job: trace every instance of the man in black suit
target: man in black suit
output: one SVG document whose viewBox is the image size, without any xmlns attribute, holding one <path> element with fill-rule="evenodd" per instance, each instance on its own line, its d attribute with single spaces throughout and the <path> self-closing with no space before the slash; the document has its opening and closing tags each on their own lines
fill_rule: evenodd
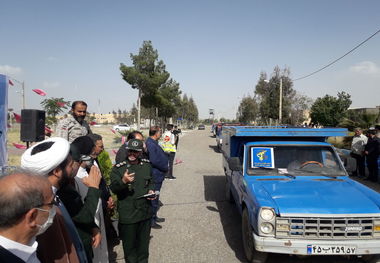
<svg viewBox="0 0 380 263">
<path fill-rule="evenodd" d="M 378 159 L 380 152 L 380 140 L 376 135 L 376 130 L 371 128 L 368 132 L 368 136 L 369 138 L 367 143 L 365 147 L 365 153 L 367 162 L 367 166 L 369 171 L 369 175 L 368 179 L 374 182 L 378 182 Z"/>
</svg>

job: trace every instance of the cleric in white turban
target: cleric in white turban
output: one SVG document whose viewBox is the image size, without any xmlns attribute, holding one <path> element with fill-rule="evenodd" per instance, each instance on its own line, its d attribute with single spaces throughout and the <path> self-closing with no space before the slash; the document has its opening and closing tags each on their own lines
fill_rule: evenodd
<svg viewBox="0 0 380 263">
<path fill-rule="evenodd" d="M 66 159 L 68 155 L 70 150 L 70 146 L 69 142 L 65 139 L 58 137 L 52 137 L 36 144 L 31 147 L 25 151 L 21 157 L 21 167 L 35 173 L 46 175 L 54 169 L 59 165 Z M 42 144 L 46 145 L 44 150 L 39 152 L 35 153 L 34 148 Z"/>
</svg>

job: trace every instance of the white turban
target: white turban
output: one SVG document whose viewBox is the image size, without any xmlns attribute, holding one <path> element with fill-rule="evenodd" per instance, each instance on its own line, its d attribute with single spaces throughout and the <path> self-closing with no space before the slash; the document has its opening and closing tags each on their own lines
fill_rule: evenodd
<svg viewBox="0 0 380 263">
<path fill-rule="evenodd" d="M 21 167 L 25 169 L 39 174 L 46 175 L 53 170 L 66 159 L 68 155 L 70 150 L 70 146 L 69 142 L 65 139 L 58 137 L 52 137 L 36 144 L 31 147 L 25 151 L 21 157 Z M 33 155 L 31 154 L 33 149 L 38 145 L 47 142 L 54 142 L 54 144 L 47 150 L 36 153 Z"/>
</svg>

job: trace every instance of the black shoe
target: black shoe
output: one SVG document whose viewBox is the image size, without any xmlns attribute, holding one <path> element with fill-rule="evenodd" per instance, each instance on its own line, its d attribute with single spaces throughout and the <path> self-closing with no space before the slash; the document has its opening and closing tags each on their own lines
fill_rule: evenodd
<svg viewBox="0 0 380 263">
<path fill-rule="evenodd" d="M 158 224 L 155 222 L 151 224 L 151 228 L 156 229 L 162 229 L 162 226 Z"/>
<path fill-rule="evenodd" d="M 157 217 L 155 219 L 156 222 L 160 223 L 165 222 L 165 218 L 161 218 Z"/>
<path fill-rule="evenodd" d="M 159 205 L 160 207 L 164 205 L 159 199 Z"/>
<path fill-rule="evenodd" d="M 166 178 L 169 180 L 175 180 L 177 178 L 173 176 Z"/>
</svg>

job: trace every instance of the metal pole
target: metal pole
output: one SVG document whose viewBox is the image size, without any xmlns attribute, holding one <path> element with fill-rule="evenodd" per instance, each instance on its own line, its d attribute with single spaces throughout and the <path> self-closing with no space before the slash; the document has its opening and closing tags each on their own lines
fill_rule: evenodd
<svg viewBox="0 0 380 263">
<path fill-rule="evenodd" d="M 282 79 L 280 76 L 280 83 L 279 98 L 279 126 L 282 122 Z"/>
<path fill-rule="evenodd" d="M 23 80 L 22 85 L 22 109 L 25 109 L 26 108 L 25 103 L 26 105 L 25 100 L 25 83 Z"/>
<path fill-rule="evenodd" d="M 140 130 L 140 124 L 141 108 L 141 90 L 139 87 L 138 98 L 138 110 L 137 123 L 138 121 L 137 126 L 137 130 Z"/>
</svg>

